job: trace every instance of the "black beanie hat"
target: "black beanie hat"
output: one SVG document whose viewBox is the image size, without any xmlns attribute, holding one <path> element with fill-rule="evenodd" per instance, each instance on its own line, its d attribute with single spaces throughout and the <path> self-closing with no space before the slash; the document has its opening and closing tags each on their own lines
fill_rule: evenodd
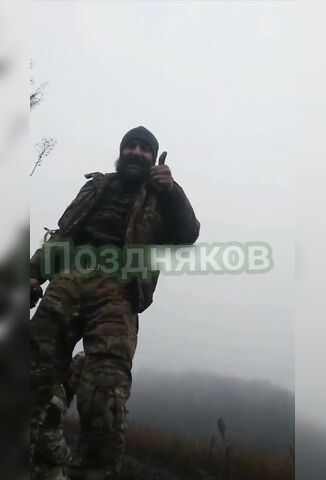
<svg viewBox="0 0 326 480">
<path fill-rule="evenodd" d="M 158 141 L 155 137 L 149 130 L 142 126 L 139 126 L 127 132 L 124 136 L 121 142 L 120 147 L 120 156 L 122 151 L 127 143 L 132 140 L 141 140 L 147 143 L 151 148 L 153 155 L 153 159 L 155 163 L 159 147 Z"/>
</svg>

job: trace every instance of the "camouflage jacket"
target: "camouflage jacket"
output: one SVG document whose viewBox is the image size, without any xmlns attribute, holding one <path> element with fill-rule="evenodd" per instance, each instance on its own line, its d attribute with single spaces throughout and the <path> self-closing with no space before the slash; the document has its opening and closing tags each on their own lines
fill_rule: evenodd
<svg viewBox="0 0 326 480">
<path fill-rule="evenodd" d="M 171 192 L 159 193 L 148 184 L 144 184 L 138 194 L 130 211 L 126 230 L 125 245 L 157 245 L 162 244 L 185 245 L 192 245 L 197 239 L 199 234 L 200 226 L 190 203 L 181 187 L 175 181 Z M 110 186 L 110 181 L 118 175 L 114 173 L 104 174 L 96 172 L 84 176 L 89 179 L 72 202 L 65 211 L 58 223 L 59 228 L 54 233 L 51 238 L 66 237 L 74 238 L 80 226 L 90 211 L 96 204 L 102 192 Z M 151 282 L 143 281 L 135 277 L 131 283 L 133 304 L 136 312 L 143 312 L 152 302 L 152 298 L 158 279 L 158 274 L 153 276 Z M 31 277 L 36 278 L 42 283 L 46 280 L 42 278 L 41 271 L 43 250 L 41 247 L 33 256 L 31 260 Z"/>
</svg>

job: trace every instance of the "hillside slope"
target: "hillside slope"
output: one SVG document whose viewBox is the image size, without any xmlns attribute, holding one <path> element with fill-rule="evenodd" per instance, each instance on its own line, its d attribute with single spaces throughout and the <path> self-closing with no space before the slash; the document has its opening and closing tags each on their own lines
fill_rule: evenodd
<svg viewBox="0 0 326 480">
<path fill-rule="evenodd" d="M 192 372 L 181 374 L 161 373 L 148 370 L 135 373 L 133 383 L 132 394 L 128 404 L 130 422 L 157 429 L 164 432 L 173 432 L 191 437 L 206 439 L 216 432 L 218 418 L 223 417 L 226 423 L 229 436 L 237 442 L 250 448 L 259 448 L 278 453 L 286 451 L 293 438 L 294 430 L 294 395 L 265 381 L 252 381 L 215 375 Z"/>
</svg>

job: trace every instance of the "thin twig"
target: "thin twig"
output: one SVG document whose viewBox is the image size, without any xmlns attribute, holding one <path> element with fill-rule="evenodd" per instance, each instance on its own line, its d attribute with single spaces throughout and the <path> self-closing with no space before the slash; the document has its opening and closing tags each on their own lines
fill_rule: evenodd
<svg viewBox="0 0 326 480">
<path fill-rule="evenodd" d="M 36 146 L 38 150 L 38 157 L 36 161 L 30 174 L 31 177 L 34 173 L 37 167 L 41 165 L 43 161 L 50 153 L 53 149 L 57 143 L 57 140 L 51 137 L 43 137 L 41 141 L 42 142 L 37 143 Z"/>
</svg>

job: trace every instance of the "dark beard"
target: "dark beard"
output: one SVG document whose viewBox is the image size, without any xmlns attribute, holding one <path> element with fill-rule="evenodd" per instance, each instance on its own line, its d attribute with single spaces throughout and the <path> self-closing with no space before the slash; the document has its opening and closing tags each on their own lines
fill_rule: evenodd
<svg viewBox="0 0 326 480">
<path fill-rule="evenodd" d="M 139 187 L 142 183 L 150 179 L 150 174 L 151 164 L 143 158 L 138 156 L 130 155 L 122 155 L 116 162 L 116 170 L 122 182 L 129 188 L 135 188 Z"/>
</svg>

